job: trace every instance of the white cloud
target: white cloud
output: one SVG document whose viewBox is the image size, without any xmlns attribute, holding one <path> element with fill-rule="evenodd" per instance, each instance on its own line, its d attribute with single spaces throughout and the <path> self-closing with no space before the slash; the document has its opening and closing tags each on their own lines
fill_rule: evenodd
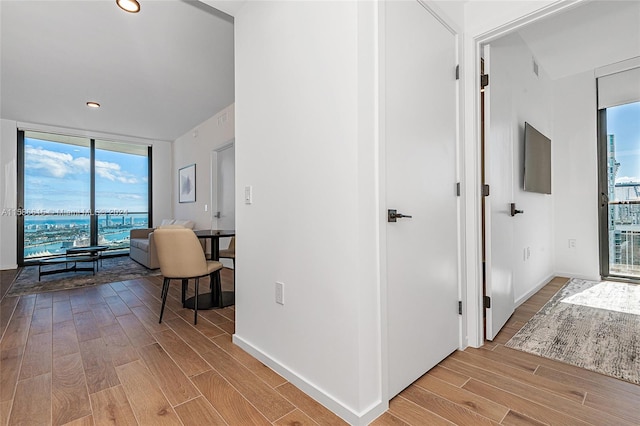
<svg viewBox="0 0 640 426">
<path fill-rule="evenodd" d="M 74 158 L 69 154 L 51 151 L 27 145 L 25 149 L 26 168 L 40 171 L 47 175 L 59 178 L 62 178 L 69 174 L 74 174 L 87 173 L 89 170 L 89 159 L 85 157 Z"/>
<path fill-rule="evenodd" d="M 620 176 L 622 177 L 616 177 L 615 182 L 616 183 L 640 183 L 640 178 L 636 177 Z"/>
<path fill-rule="evenodd" d="M 120 165 L 116 163 L 107 162 L 101 161 L 96 161 L 96 174 L 99 176 L 109 180 L 113 182 L 118 182 L 128 184 L 134 184 L 139 182 L 138 178 L 127 173 L 122 171 Z"/>
<path fill-rule="evenodd" d="M 68 175 L 88 173 L 90 169 L 90 159 L 87 157 L 74 157 L 70 154 L 52 151 L 27 145 L 25 151 L 26 169 L 39 170 L 42 174 L 58 178 L 63 178 Z M 120 164 L 104 161 L 95 161 L 96 175 L 113 182 L 118 182 L 126 184 L 135 184 L 141 182 L 137 177 L 122 170 Z"/>
</svg>

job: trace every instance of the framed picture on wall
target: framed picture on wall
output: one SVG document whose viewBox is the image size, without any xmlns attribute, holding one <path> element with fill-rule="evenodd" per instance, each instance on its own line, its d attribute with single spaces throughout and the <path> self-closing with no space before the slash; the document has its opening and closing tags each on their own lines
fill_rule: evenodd
<svg viewBox="0 0 640 426">
<path fill-rule="evenodd" d="M 178 190 L 179 194 L 179 203 L 190 203 L 196 201 L 196 164 L 192 164 L 179 169 L 179 174 L 178 178 L 179 186 Z"/>
</svg>

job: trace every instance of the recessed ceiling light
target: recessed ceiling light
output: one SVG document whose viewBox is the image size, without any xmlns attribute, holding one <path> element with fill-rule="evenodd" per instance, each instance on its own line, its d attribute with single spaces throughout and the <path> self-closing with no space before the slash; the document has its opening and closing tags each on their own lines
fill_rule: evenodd
<svg viewBox="0 0 640 426">
<path fill-rule="evenodd" d="M 90 101 L 86 103 L 87 107 L 92 108 L 96 108 L 96 109 L 100 107 L 100 104 L 96 102 Z"/>
<path fill-rule="evenodd" d="M 117 5 L 122 9 L 128 12 L 132 13 L 136 13 L 140 11 L 140 5 L 137 0 L 116 0 Z"/>
</svg>

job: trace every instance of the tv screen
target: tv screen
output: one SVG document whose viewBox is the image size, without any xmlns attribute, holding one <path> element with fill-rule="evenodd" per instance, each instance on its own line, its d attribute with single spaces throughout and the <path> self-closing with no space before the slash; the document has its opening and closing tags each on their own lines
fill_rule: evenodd
<svg viewBox="0 0 640 426">
<path fill-rule="evenodd" d="M 547 194 L 551 194 L 551 140 L 545 136 L 528 123 L 525 122 L 524 141 L 524 190 L 526 191 Z"/>
</svg>

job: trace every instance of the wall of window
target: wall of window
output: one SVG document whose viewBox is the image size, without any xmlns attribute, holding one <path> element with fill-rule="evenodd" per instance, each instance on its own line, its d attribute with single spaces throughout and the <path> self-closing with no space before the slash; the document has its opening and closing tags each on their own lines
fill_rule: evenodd
<svg viewBox="0 0 640 426">
<path fill-rule="evenodd" d="M 128 252 L 130 229 L 148 227 L 151 219 L 151 147 L 143 145 L 19 130 L 18 137 L 18 239 L 18 256 L 19 264 L 47 256 L 63 255 L 68 248 L 95 245 L 105 245 L 112 251 Z"/>
</svg>

